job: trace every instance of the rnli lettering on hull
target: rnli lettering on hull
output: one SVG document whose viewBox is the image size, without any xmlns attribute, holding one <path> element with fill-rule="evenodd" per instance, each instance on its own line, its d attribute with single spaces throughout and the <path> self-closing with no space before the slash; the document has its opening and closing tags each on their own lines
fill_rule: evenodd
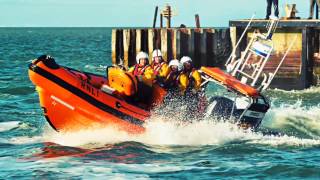
<svg viewBox="0 0 320 180">
<path fill-rule="evenodd" d="M 95 88 L 90 85 L 84 81 L 81 81 L 81 88 L 85 90 L 91 94 L 96 97 L 99 97 L 99 91 Z"/>
</svg>

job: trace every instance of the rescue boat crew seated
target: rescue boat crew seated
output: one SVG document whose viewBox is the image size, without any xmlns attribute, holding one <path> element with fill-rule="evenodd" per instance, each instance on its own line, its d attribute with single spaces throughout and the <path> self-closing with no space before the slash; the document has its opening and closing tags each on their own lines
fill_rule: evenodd
<svg viewBox="0 0 320 180">
<path fill-rule="evenodd" d="M 191 92 L 195 93 L 199 91 L 201 89 L 201 85 L 202 79 L 200 74 L 193 66 L 192 60 L 191 58 L 187 56 L 183 56 L 180 61 L 180 62 L 183 66 L 183 71 L 181 72 L 180 79 L 181 89 L 184 95 L 187 90 L 191 90 Z"/>
<path fill-rule="evenodd" d="M 162 54 L 160 50 L 158 49 L 157 49 L 153 51 L 152 56 L 152 61 L 151 66 L 153 70 L 154 74 L 156 77 L 158 81 L 163 82 L 163 81 L 168 75 L 170 71 L 168 64 L 163 60 Z"/>
<path fill-rule="evenodd" d="M 133 74 L 133 75 L 138 77 L 138 80 L 146 84 L 147 85 L 152 86 L 153 81 L 155 78 L 153 70 L 149 64 L 148 58 L 148 54 L 144 52 L 139 52 L 136 57 L 136 60 L 137 64 L 130 68 L 129 68 L 128 72 Z"/>
<path fill-rule="evenodd" d="M 165 80 L 164 84 L 165 88 L 172 89 L 179 87 L 179 82 L 180 74 L 182 70 L 183 67 L 181 63 L 176 59 L 174 59 L 170 61 L 169 66 L 169 72 Z"/>
</svg>

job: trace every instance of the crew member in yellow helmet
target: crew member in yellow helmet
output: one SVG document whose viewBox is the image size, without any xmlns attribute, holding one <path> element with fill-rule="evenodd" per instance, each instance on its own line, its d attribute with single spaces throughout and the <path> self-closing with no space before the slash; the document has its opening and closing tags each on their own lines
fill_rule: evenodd
<svg viewBox="0 0 320 180">
<path fill-rule="evenodd" d="M 136 60 L 137 64 L 130 68 L 129 68 L 128 72 L 133 74 L 133 75 L 138 77 L 139 81 L 140 81 L 150 86 L 152 86 L 153 81 L 155 78 L 155 76 L 153 70 L 149 64 L 148 58 L 149 58 L 147 53 L 143 52 L 139 52 L 136 57 Z"/>
<path fill-rule="evenodd" d="M 188 90 L 189 89 L 193 92 L 195 93 L 199 91 L 201 89 L 201 85 L 202 79 L 200 73 L 193 67 L 192 60 L 191 58 L 187 56 L 183 56 L 180 61 L 180 62 L 183 66 L 183 70 L 181 73 L 180 82 L 182 85 L 182 91 L 184 92 Z"/>
</svg>

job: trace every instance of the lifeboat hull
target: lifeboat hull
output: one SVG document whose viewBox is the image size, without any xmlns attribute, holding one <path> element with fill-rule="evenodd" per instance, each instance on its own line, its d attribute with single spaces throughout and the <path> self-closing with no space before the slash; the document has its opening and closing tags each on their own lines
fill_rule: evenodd
<svg viewBox="0 0 320 180">
<path fill-rule="evenodd" d="M 44 61 L 51 61 L 47 59 L 45 60 L 37 60 L 29 65 L 29 76 L 32 82 L 36 85 L 36 89 L 39 94 L 40 105 L 49 124 L 57 131 L 61 131 L 66 132 L 91 129 L 111 127 L 131 133 L 142 133 L 144 129 L 143 125 L 146 119 L 150 116 L 150 112 L 136 106 L 129 104 L 122 99 L 114 95 L 106 93 L 98 87 L 108 82 L 105 77 L 91 74 L 90 75 L 59 66 L 51 67 Z M 88 83 L 88 77 L 90 77 L 91 83 Z"/>
</svg>

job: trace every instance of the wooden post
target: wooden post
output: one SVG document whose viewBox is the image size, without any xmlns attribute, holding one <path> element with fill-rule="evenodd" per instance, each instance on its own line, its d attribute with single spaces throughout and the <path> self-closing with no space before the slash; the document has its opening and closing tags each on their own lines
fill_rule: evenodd
<svg viewBox="0 0 320 180">
<path fill-rule="evenodd" d="M 206 66 L 215 66 L 217 65 L 215 61 L 216 61 L 215 57 L 214 56 L 213 47 L 214 43 L 213 41 L 215 33 L 215 29 L 210 29 L 212 28 L 208 29 L 207 28 L 206 35 L 207 33 L 206 38 L 206 51 L 207 49 L 206 58 Z"/>
<path fill-rule="evenodd" d="M 161 29 L 155 29 L 155 39 L 156 37 L 155 41 L 155 45 L 154 49 L 161 49 Z"/>
<path fill-rule="evenodd" d="M 112 39 L 111 43 L 112 51 L 112 64 L 117 64 L 117 53 L 116 49 L 117 45 L 116 42 L 117 44 L 117 29 L 113 29 L 112 32 Z"/>
<path fill-rule="evenodd" d="M 307 66 L 308 60 L 308 50 L 307 52 L 308 44 L 308 30 L 307 28 L 303 28 L 302 31 L 302 56 L 301 54 L 302 61 L 301 68 L 300 73 L 301 71 L 300 78 L 300 89 L 304 89 L 304 88 L 308 87 L 307 70 L 308 64 Z"/>
<path fill-rule="evenodd" d="M 311 87 L 309 86 L 313 85 L 313 78 L 314 80 L 313 73 L 314 63 L 314 59 L 315 47 L 316 49 L 314 42 L 315 44 L 315 29 L 313 28 L 308 28 L 308 32 L 307 30 L 308 36 L 308 47 L 307 45 L 308 51 L 307 49 L 308 55 L 307 53 L 308 57 L 307 73 L 308 85 L 307 87 Z"/>
<path fill-rule="evenodd" d="M 167 28 L 171 28 L 171 8 L 172 7 L 168 6 L 168 13 L 167 24 Z"/>
<path fill-rule="evenodd" d="M 123 32 L 123 40 L 124 56 L 124 66 L 127 67 L 128 67 L 129 63 L 129 55 L 130 39 L 130 30 L 128 29 L 124 29 Z"/>
<path fill-rule="evenodd" d="M 188 29 L 188 49 L 189 57 L 194 60 L 194 46 L 195 42 L 194 37 L 194 29 Z"/>
<path fill-rule="evenodd" d="M 164 15 L 160 14 L 160 28 L 163 28 L 163 16 Z"/>
<path fill-rule="evenodd" d="M 195 15 L 196 28 L 200 28 L 200 19 L 198 14 Z"/>
<path fill-rule="evenodd" d="M 180 36 L 180 57 L 185 56 L 189 56 L 189 55 L 188 48 L 189 50 L 188 41 L 189 37 L 188 30 L 185 28 L 179 28 Z"/>
<path fill-rule="evenodd" d="M 129 51 L 128 66 L 132 66 L 132 65 L 136 64 L 136 30 L 134 29 L 130 29 L 130 36 Z"/>
<path fill-rule="evenodd" d="M 200 65 L 202 66 L 206 66 L 207 64 L 207 32 L 203 29 L 201 29 L 200 32 L 201 35 L 199 36 L 201 37 L 200 42 L 200 47 L 201 59 L 200 63 L 201 61 Z"/>
<path fill-rule="evenodd" d="M 236 51 L 236 56 L 241 57 L 241 52 L 245 50 L 247 46 L 247 40 L 246 42 L 247 37 L 247 33 L 246 33 L 243 38 L 241 42 L 240 42 L 238 47 Z M 239 40 L 241 36 L 244 31 L 244 28 L 238 28 L 236 31 L 236 41 L 238 41 Z"/>
<path fill-rule="evenodd" d="M 141 51 L 148 52 L 148 29 L 142 29 L 141 32 Z"/>
<path fill-rule="evenodd" d="M 166 29 L 161 29 L 161 50 L 163 57 L 163 59 L 167 62 L 169 61 L 168 56 L 168 30 Z"/>
<path fill-rule="evenodd" d="M 149 53 L 148 51 L 149 57 L 149 62 L 153 61 L 152 60 L 152 53 L 155 47 L 155 33 L 154 29 L 148 29 L 148 49 Z"/>
<path fill-rule="evenodd" d="M 153 28 L 155 28 L 156 24 L 157 17 L 158 11 L 158 6 L 156 6 L 155 11 L 153 23 Z"/>
<path fill-rule="evenodd" d="M 172 47 L 173 51 L 173 58 L 176 59 L 180 58 L 180 49 L 181 51 L 180 46 L 180 31 L 177 29 L 173 29 L 172 43 L 173 43 Z"/>
<path fill-rule="evenodd" d="M 136 54 L 140 52 L 141 50 L 142 52 L 142 30 L 141 29 L 137 29 L 136 32 Z"/>
</svg>

